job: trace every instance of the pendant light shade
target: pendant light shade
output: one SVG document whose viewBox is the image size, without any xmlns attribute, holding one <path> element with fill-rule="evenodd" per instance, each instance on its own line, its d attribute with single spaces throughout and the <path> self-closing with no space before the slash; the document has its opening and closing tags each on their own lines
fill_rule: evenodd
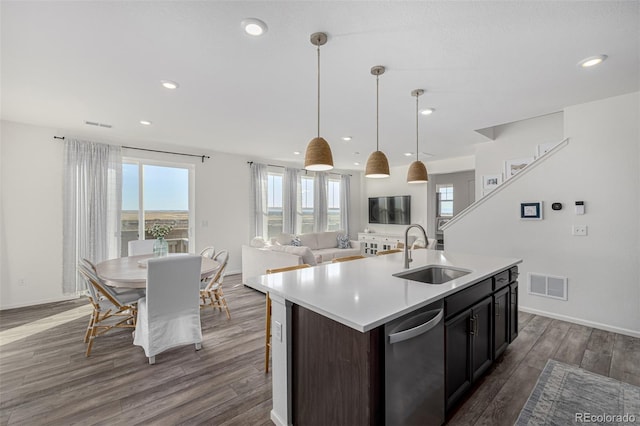
<svg viewBox="0 0 640 426">
<path fill-rule="evenodd" d="M 390 176 L 389 165 L 387 157 L 383 152 L 379 150 L 379 76 L 385 72 L 385 68 L 382 66 L 375 66 L 371 68 L 371 74 L 376 76 L 376 151 L 371 154 L 368 159 L 366 164 L 365 175 L 368 178 L 385 178 Z"/>
<path fill-rule="evenodd" d="M 317 137 L 313 138 L 309 143 L 306 150 L 304 168 L 311 171 L 324 171 L 333 169 L 334 165 L 330 146 L 326 140 L 320 136 L 320 46 L 327 42 L 327 34 L 319 32 L 311 35 L 310 40 L 313 45 L 317 46 L 317 99 Z"/>
<path fill-rule="evenodd" d="M 419 110 L 418 99 L 425 91 L 421 89 L 417 89 L 413 91 L 412 90 L 411 95 L 416 97 L 416 160 L 410 166 L 408 170 L 407 177 L 407 183 L 427 183 L 428 179 L 428 173 L 426 167 L 423 162 L 419 161 L 419 139 L 418 135 L 419 121 L 418 114 Z"/>
</svg>

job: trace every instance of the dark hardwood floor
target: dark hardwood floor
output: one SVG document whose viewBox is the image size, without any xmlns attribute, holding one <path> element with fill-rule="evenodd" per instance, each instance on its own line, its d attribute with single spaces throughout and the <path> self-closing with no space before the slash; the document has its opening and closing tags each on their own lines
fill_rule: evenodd
<svg viewBox="0 0 640 426">
<path fill-rule="evenodd" d="M 197 352 L 189 345 L 157 355 L 157 365 L 149 366 L 142 349 L 132 345 L 131 331 L 117 331 L 97 339 L 90 358 L 85 358 L 83 338 L 91 308 L 84 299 L 5 311 L 0 312 L 0 424 L 83 424 L 165 424 L 270 425 L 271 374 L 264 375 L 264 295 L 241 285 L 240 274 L 225 278 L 225 291 L 231 311 L 231 319 L 227 320 L 223 312 L 207 310 L 202 311 L 203 349 Z M 640 386 L 640 339 L 633 338 L 538 316 L 520 313 L 520 335 L 447 421 L 452 425 L 512 425 L 525 402 L 547 360 L 551 358 Z"/>
</svg>

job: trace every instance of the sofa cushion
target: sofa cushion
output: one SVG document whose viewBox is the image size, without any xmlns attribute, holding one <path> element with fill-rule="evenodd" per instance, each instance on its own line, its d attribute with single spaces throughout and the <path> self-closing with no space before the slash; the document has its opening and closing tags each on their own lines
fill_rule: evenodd
<svg viewBox="0 0 640 426">
<path fill-rule="evenodd" d="M 308 247 L 312 250 L 314 250 L 320 248 L 318 244 L 317 237 L 318 233 L 309 233 L 307 234 L 302 234 L 298 236 L 300 240 L 302 246 L 304 246 Z"/>
<path fill-rule="evenodd" d="M 338 231 L 332 231 L 328 232 L 321 232 L 317 233 L 317 249 L 334 248 L 338 247 L 337 240 Z"/>
<path fill-rule="evenodd" d="M 298 247 L 294 246 L 281 245 L 281 246 L 276 245 L 270 247 L 270 250 L 275 251 L 279 251 L 297 255 L 301 257 L 303 262 L 312 266 L 317 265 L 316 259 L 313 253 L 309 247 L 303 246 Z"/>
<path fill-rule="evenodd" d="M 337 247 L 340 249 L 347 249 L 351 247 L 350 244 L 350 240 L 348 235 L 342 234 L 338 234 L 337 237 Z"/>
<path fill-rule="evenodd" d="M 361 254 L 359 248 L 340 249 L 336 248 L 328 248 L 324 249 L 319 249 L 312 252 L 317 256 L 321 256 L 321 262 L 329 262 L 333 259 L 337 257 L 341 257 Z"/>
<path fill-rule="evenodd" d="M 281 245 L 291 245 L 291 242 L 295 235 L 287 233 L 282 233 L 271 239 L 272 244 L 276 244 L 277 243 Z"/>
<path fill-rule="evenodd" d="M 256 248 L 261 248 L 265 247 L 266 243 L 262 237 L 256 237 L 252 239 L 250 243 L 250 246 Z"/>
<path fill-rule="evenodd" d="M 302 246 L 302 244 L 300 238 L 297 236 L 296 236 L 291 240 L 291 244 L 290 245 L 298 247 Z"/>
</svg>

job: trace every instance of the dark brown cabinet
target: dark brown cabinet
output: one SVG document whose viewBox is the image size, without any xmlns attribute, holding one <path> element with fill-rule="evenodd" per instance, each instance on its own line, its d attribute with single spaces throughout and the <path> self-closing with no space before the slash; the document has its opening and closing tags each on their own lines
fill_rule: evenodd
<svg viewBox="0 0 640 426">
<path fill-rule="evenodd" d="M 510 294 L 509 301 L 510 305 L 509 314 L 509 341 L 510 343 L 514 341 L 518 334 L 518 281 L 512 281 L 509 286 Z M 517 272 L 516 274 L 516 280 L 517 278 Z"/>
<path fill-rule="evenodd" d="M 471 387 L 473 383 L 481 377 L 491 365 L 507 348 L 510 342 L 517 337 L 517 266 L 499 273 L 490 278 L 445 298 L 445 383 L 446 409 L 450 410 Z"/>
<path fill-rule="evenodd" d="M 512 312 L 510 302 L 510 287 L 507 286 L 493 294 L 494 314 L 494 351 L 493 355 L 494 359 L 501 355 L 506 349 L 510 341 L 510 317 Z"/>
<path fill-rule="evenodd" d="M 446 405 L 447 409 L 453 406 L 477 378 L 481 376 L 490 366 L 492 362 L 492 335 L 493 329 L 492 312 L 492 297 L 487 297 L 451 319 L 445 323 L 445 349 L 446 353 L 445 380 Z"/>
</svg>

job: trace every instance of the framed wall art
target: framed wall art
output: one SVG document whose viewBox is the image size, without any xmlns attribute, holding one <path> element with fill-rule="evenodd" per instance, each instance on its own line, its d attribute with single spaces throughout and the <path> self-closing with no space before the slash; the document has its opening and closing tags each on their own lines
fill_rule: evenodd
<svg viewBox="0 0 640 426">
<path fill-rule="evenodd" d="M 538 202 L 525 202 L 521 203 L 520 208 L 520 218 L 523 220 L 543 220 L 543 201 Z"/>
<path fill-rule="evenodd" d="M 527 157 L 525 158 L 516 159 L 510 160 L 505 160 L 505 179 L 507 180 L 514 176 L 525 168 L 529 164 L 535 159 L 532 157 Z"/>
<path fill-rule="evenodd" d="M 500 185 L 502 181 L 502 174 L 492 174 L 490 175 L 483 175 L 482 179 L 483 185 L 482 187 L 483 191 L 483 195 L 485 195 L 492 191 Z"/>
</svg>

